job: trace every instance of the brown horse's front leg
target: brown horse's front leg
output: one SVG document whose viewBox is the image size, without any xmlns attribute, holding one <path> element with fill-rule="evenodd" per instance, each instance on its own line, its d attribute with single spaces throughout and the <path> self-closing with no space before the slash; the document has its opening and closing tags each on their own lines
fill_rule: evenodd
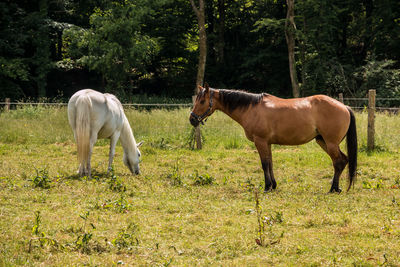
<svg viewBox="0 0 400 267">
<path fill-rule="evenodd" d="M 272 156 L 271 156 L 269 164 L 269 168 L 270 176 L 272 184 L 272 189 L 276 189 L 277 185 L 274 175 L 273 170 Z"/>
<path fill-rule="evenodd" d="M 270 165 L 268 160 L 264 161 L 262 161 L 262 166 L 264 173 L 265 183 L 265 187 L 264 192 L 267 192 L 273 189 L 273 185 L 271 177 L 270 178 L 269 165 Z"/>
<path fill-rule="evenodd" d="M 265 141 L 263 140 L 255 140 L 255 144 L 259 154 L 264 174 L 265 182 L 265 192 L 276 188 L 276 182 L 273 175 L 272 166 L 271 146 Z"/>
</svg>

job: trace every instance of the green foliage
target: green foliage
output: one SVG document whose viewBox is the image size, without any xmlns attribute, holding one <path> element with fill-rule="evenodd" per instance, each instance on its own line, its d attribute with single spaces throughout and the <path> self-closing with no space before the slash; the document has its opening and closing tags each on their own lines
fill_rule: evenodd
<svg viewBox="0 0 400 267">
<path fill-rule="evenodd" d="M 12 110 L 7 114 L 2 114 L 14 119 L 20 119 L 24 118 L 31 119 L 38 118 L 46 114 L 46 108 L 42 107 L 43 106 L 25 105 L 20 105 L 15 108 L 17 109 Z"/>
<path fill-rule="evenodd" d="M 80 88 L 93 88 L 112 92 L 126 99 L 132 94 L 153 94 L 187 98 L 192 96 L 198 58 L 198 33 L 196 16 L 187 0 L 89 1 L 66 0 L 52 1 L 43 0 L 34 2 L 0 2 L 0 99 L 7 97 L 18 99 L 25 97 L 54 96 L 60 89 L 67 97 Z M 296 68 L 303 95 L 323 93 L 335 96 L 339 93 L 354 96 L 364 95 L 366 90 L 374 87 L 381 97 L 398 96 L 400 51 L 400 9 L 397 0 L 355 2 L 351 1 L 306 0 L 295 3 Z M 291 97 L 288 66 L 287 47 L 284 31 L 286 16 L 286 1 L 267 0 L 263 1 L 245 1 L 206 1 L 207 43 L 208 47 L 206 80 L 216 88 L 241 88 L 254 92 L 267 91 L 278 96 Z"/>
<path fill-rule="evenodd" d="M 131 251 L 134 247 L 139 245 L 139 240 L 137 236 L 139 228 L 139 226 L 135 223 L 130 223 L 125 229 L 121 229 L 118 233 L 117 237 L 112 240 L 111 242 L 119 251 L 123 250 L 127 251 Z"/>
<path fill-rule="evenodd" d="M 391 60 L 386 60 L 378 61 L 380 60 L 371 59 L 363 66 L 359 70 L 354 73 L 354 76 L 360 86 L 356 93 L 362 96 L 367 95 L 369 89 L 377 89 L 377 97 L 390 98 L 400 98 L 400 70 L 391 68 L 395 65 L 395 61 Z"/>
<path fill-rule="evenodd" d="M 104 250 L 96 241 L 92 241 L 94 236 L 92 231 L 96 229 L 95 225 L 93 223 L 89 222 L 89 217 L 90 213 L 91 212 L 87 211 L 82 214 L 79 215 L 80 218 L 84 220 L 84 222 L 81 233 L 77 235 L 76 239 L 73 244 L 73 249 L 74 249 L 81 252 L 82 253 L 89 254 L 93 251 L 95 251 L 100 252 Z M 87 224 L 89 224 L 90 228 L 88 230 Z"/>
<path fill-rule="evenodd" d="M 24 59 L 24 46 L 29 37 L 24 25 L 24 20 L 25 12 L 19 10 L 17 4 L 13 3 L 8 3 L 2 2 L 0 5 L 0 23 L 2 26 L 0 32 L 0 99 L 7 97 L 19 97 L 23 95 L 21 85 L 18 83 L 27 81 L 30 77 L 28 60 Z"/>
<path fill-rule="evenodd" d="M 37 235 L 39 234 L 39 229 L 41 221 L 40 211 L 37 211 L 35 214 L 35 219 L 34 226 L 32 228 L 32 234 Z"/>
<path fill-rule="evenodd" d="M 212 185 L 214 183 L 215 179 L 216 178 L 214 178 L 208 174 L 199 175 L 198 171 L 196 169 L 191 176 L 191 177 L 193 181 L 193 185 L 200 186 L 208 185 Z"/>
<path fill-rule="evenodd" d="M 194 127 L 190 127 L 188 132 L 186 136 L 186 140 L 185 142 L 188 147 L 193 150 L 194 148 L 195 150 L 196 142 L 196 128 Z M 202 145 L 204 145 L 206 141 L 205 135 L 204 134 L 202 130 L 201 131 L 201 126 L 197 126 L 200 127 L 200 137 Z"/>
<path fill-rule="evenodd" d="M 369 181 L 367 180 L 362 182 L 362 187 L 365 189 L 382 189 L 383 187 L 383 180 L 381 179 L 377 179 L 379 180 L 375 182 Z"/>
<path fill-rule="evenodd" d="M 149 62 L 150 57 L 158 51 L 156 40 L 143 33 L 142 29 L 143 25 L 143 20 L 152 13 L 150 1 L 143 0 L 138 1 L 112 2 L 104 8 L 95 8 L 93 13 L 90 17 L 90 28 L 86 29 L 75 27 L 66 30 L 65 34 L 65 38 L 71 41 L 68 52 L 70 58 L 74 60 L 81 65 L 85 66 L 102 74 L 107 82 L 107 87 L 109 91 L 116 92 L 121 91 L 123 84 L 119 81 L 126 81 L 142 73 Z"/>
<path fill-rule="evenodd" d="M 126 191 L 126 187 L 120 177 L 117 176 L 114 171 L 113 166 L 112 169 L 110 171 L 110 178 L 108 181 L 110 191 L 111 190 L 115 192 L 124 192 Z"/>
<path fill-rule="evenodd" d="M 167 179 L 169 179 L 171 184 L 171 185 L 175 186 L 179 186 L 183 185 L 183 179 L 179 165 L 179 160 L 176 160 L 176 161 L 171 169 L 170 173 L 167 174 Z"/>
<path fill-rule="evenodd" d="M 262 247 L 273 245 L 279 243 L 281 238 L 285 235 L 283 231 L 279 236 L 273 231 L 273 227 L 276 223 L 280 224 L 283 223 L 283 216 L 282 212 L 276 212 L 276 216 L 262 216 L 263 210 L 261 204 L 260 193 L 259 188 L 255 187 L 254 188 L 255 208 L 255 212 L 257 220 L 257 237 L 255 240 L 258 245 Z"/>
<path fill-rule="evenodd" d="M 128 201 L 123 194 L 121 194 L 119 199 L 113 203 L 117 211 L 121 213 L 126 213 L 132 206 Z"/>
<path fill-rule="evenodd" d="M 32 253 L 34 248 L 38 246 L 35 244 L 38 244 L 40 248 L 49 247 L 54 250 L 63 250 L 64 246 L 54 239 L 46 236 L 44 232 L 40 230 L 41 222 L 41 218 L 40 211 L 36 211 L 35 214 L 34 226 L 32 228 L 32 234 L 33 236 L 29 241 L 28 253 Z"/>
<path fill-rule="evenodd" d="M 49 177 L 48 170 L 46 166 L 45 168 L 41 169 L 35 169 L 36 171 L 36 175 L 32 180 L 34 187 L 39 187 L 43 189 L 48 189 L 51 187 L 51 183 L 52 183 Z"/>
</svg>

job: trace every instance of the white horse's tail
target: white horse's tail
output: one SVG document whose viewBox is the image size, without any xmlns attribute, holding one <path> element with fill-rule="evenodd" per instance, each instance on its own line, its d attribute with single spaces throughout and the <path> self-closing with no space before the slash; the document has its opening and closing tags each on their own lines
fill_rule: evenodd
<svg viewBox="0 0 400 267">
<path fill-rule="evenodd" d="M 75 123 L 76 127 L 76 140 L 77 144 L 78 160 L 81 165 L 86 167 L 89 158 L 90 142 L 90 112 L 92 104 L 90 97 L 84 94 L 79 96 L 76 102 L 76 119 Z"/>
</svg>

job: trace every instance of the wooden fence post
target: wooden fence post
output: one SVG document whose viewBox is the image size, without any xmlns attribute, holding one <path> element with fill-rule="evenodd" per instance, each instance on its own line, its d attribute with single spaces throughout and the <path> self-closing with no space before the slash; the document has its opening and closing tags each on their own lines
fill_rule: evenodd
<svg viewBox="0 0 400 267">
<path fill-rule="evenodd" d="M 194 139 L 195 137 L 196 148 L 200 150 L 201 148 L 202 150 L 201 134 L 200 130 L 200 126 L 196 126 L 198 127 L 195 127 L 195 134 Z M 192 96 L 192 100 L 193 104 L 195 103 L 197 96 Z"/>
<path fill-rule="evenodd" d="M 339 93 L 339 101 L 342 103 L 344 103 L 343 97 L 343 93 Z"/>
<path fill-rule="evenodd" d="M 375 145 L 374 139 L 375 127 L 375 109 L 376 101 L 375 103 L 376 90 L 370 89 L 368 95 L 369 95 L 368 99 L 368 122 L 367 145 L 367 149 L 370 151 L 374 149 Z"/>
<path fill-rule="evenodd" d="M 10 98 L 5 98 L 5 110 L 6 112 L 10 110 Z"/>
</svg>

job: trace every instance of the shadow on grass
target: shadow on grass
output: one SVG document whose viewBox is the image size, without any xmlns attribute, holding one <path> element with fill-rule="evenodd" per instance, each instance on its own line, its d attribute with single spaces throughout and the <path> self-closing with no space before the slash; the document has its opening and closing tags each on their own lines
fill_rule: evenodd
<svg viewBox="0 0 400 267">
<path fill-rule="evenodd" d="M 369 150 L 366 144 L 364 144 L 359 147 L 359 152 L 363 152 L 367 154 L 369 156 L 373 154 L 374 153 L 388 153 L 394 152 L 389 149 L 389 148 L 385 146 L 375 145 L 374 149 L 370 150 L 370 148 Z"/>
<path fill-rule="evenodd" d="M 99 180 L 108 178 L 109 176 L 110 175 L 106 173 L 108 172 L 99 172 L 94 169 L 92 169 L 92 174 L 90 179 L 86 176 L 81 177 L 79 174 L 80 173 L 71 174 L 73 175 L 64 176 L 64 179 L 71 180 L 75 180 L 79 181 L 86 180 L 95 180 L 99 181 Z"/>
</svg>

